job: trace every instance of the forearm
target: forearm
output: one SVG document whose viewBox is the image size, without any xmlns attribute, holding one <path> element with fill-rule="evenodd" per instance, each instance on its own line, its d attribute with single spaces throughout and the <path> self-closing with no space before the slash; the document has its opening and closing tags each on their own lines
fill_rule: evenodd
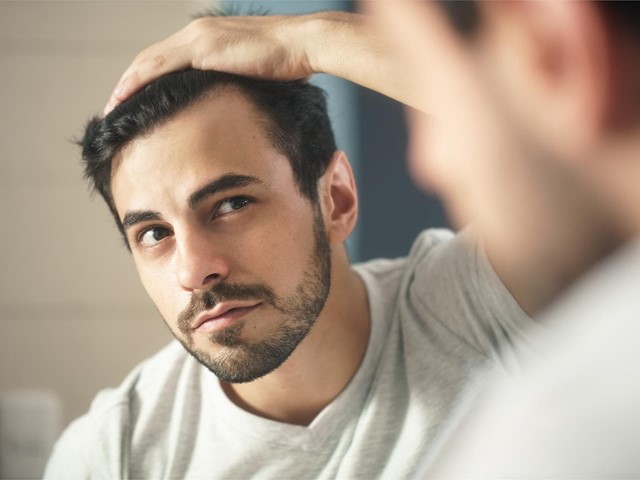
<svg viewBox="0 0 640 480">
<path fill-rule="evenodd" d="M 298 34 L 305 49 L 310 66 L 315 73 L 327 73 L 350 81 L 373 90 L 401 102 L 416 108 L 422 108 L 418 101 L 419 96 L 412 94 L 416 91 L 410 87 L 408 79 L 401 73 L 407 69 L 403 67 L 401 57 L 389 46 L 385 35 L 378 31 L 375 25 L 367 16 L 342 12 L 322 12 L 304 16 L 304 24 Z"/>
</svg>

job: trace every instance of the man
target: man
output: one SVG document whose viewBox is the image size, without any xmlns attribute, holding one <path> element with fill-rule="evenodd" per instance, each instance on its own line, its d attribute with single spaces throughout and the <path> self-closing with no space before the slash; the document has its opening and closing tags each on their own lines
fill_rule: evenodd
<svg viewBox="0 0 640 480">
<path fill-rule="evenodd" d="M 468 445 L 453 447 L 436 474 L 502 476 L 637 476 L 639 470 L 632 449 L 638 430 L 631 405 L 637 403 L 639 387 L 628 382 L 636 376 L 624 372 L 637 363 L 634 346 L 624 340 L 636 338 L 637 305 L 632 280 L 637 273 L 638 197 L 638 105 L 634 87 L 638 82 L 638 4 L 634 2 L 523 2 L 442 3 L 455 15 L 455 23 L 465 31 L 466 41 L 447 22 L 441 10 L 426 2 L 369 2 L 365 4 L 385 23 L 407 57 L 402 72 L 423 87 L 412 89 L 411 103 L 438 114 L 437 133 L 425 144 L 425 127 L 419 116 L 414 116 L 414 166 L 442 193 L 457 219 L 475 218 L 490 251 L 501 253 L 492 258 L 506 279 L 519 273 L 538 285 L 539 307 L 551 301 L 559 287 L 568 286 L 603 258 L 610 258 L 608 265 L 596 270 L 544 319 L 548 325 L 564 324 L 558 347 L 549 347 L 550 366 L 528 374 L 529 381 L 513 389 L 497 387 L 491 399 L 504 398 L 477 416 Z M 113 99 L 120 98 L 151 74 L 156 76 L 163 67 L 153 66 L 150 59 L 165 56 L 172 41 L 181 40 L 183 47 L 167 58 L 185 62 L 209 57 L 190 48 L 184 36 L 176 36 L 143 53 L 126 73 Z M 558 409 L 557 398 L 577 398 Z M 213 52 L 225 45 L 214 41 Z M 488 430 L 500 432 L 493 437 L 486 434 Z M 207 37 L 195 36 L 195 43 Z M 616 320 L 602 321 L 603 315 Z M 619 258 L 610 257 L 617 249 Z"/>
<path fill-rule="evenodd" d="M 458 477 L 637 477 L 640 471 L 635 450 L 640 430 L 636 411 L 640 390 L 634 369 L 637 364 L 638 306 L 635 283 L 640 269 L 637 241 L 640 215 L 637 182 L 640 170 L 638 135 L 640 108 L 635 90 L 640 76 L 639 8 L 636 2 L 462 2 L 443 3 L 464 36 L 452 28 L 440 7 L 426 2 L 380 2 L 365 3 L 384 23 L 406 57 L 401 71 L 422 87 L 410 89 L 411 103 L 437 114 L 438 122 L 426 143 L 427 127 L 422 116 L 413 116 L 415 171 L 441 192 L 458 222 L 474 218 L 503 277 L 526 276 L 537 289 L 536 309 L 549 303 L 560 289 L 573 285 L 570 293 L 541 319 L 554 330 L 555 341 L 542 340 L 547 360 L 541 367 L 529 367 L 519 385 L 501 378 L 476 414 L 467 420 L 432 475 Z M 148 76 L 157 75 L 162 67 L 153 67 L 150 59 L 165 56 L 172 41 L 186 39 L 179 35 L 142 54 L 126 73 L 113 99 L 121 98 Z M 172 58 L 179 63 L 208 57 L 185 42 Z M 352 37 L 351 48 L 360 41 Z"/>
<path fill-rule="evenodd" d="M 135 369 L 119 388 L 99 394 L 87 415 L 73 423 L 59 440 L 47 468 L 47 478 L 198 478 L 207 477 L 336 478 L 407 477 L 413 474 L 424 452 L 436 445 L 464 390 L 484 365 L 508 353 L 513 340 L 523 335 L 529 320 L 495 274 L 471 233 L 455 237 L 446 232 L 427 232 L 418 238 L 407 259 L 372 262 L 351 268 L 343 243 L 357 222 L 357 195 L 348 159 L 335 146 L 321 90 L 303 82 L 269 82 L 214 72 L 186 70 L 160 77 L 102 118 L 92 119 L 82 142 L 87 177 L 107 202 L 133 256 L 141 281 L 179 343 L 174 343 Z"/>
</svg>

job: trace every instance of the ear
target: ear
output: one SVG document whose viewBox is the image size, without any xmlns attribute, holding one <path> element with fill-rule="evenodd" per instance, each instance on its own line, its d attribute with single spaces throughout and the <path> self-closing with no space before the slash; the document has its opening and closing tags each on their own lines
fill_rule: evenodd
<svg viewBox="0 0 640 480">
<path fill-rule="evenodd" d="M 336 151 L 333 155 L 325 172 L 319 182 L 319 196 L 328 235 L 331 243 L 342 243 L 347 239 L 355 227 L 358 214 L 358 204 L 357 191 L 352 170 L 346 154 L 341 151 Z"/>
<path fill-rule="evenodd" d="M 516 121 L 523 122 L 527 132 L 535 136 L 535 141 L 566 158 L 579 158 L 593 148 L 606 128 L 613 106 L 611 50 L 606 21 L 595 1 L 554 1 L 526 0 L 515 2 L 479 2 L 483 15 L 483 26 L 481 32 L 481 59 L 497 95 L 503 96 Z"/>
</svg>

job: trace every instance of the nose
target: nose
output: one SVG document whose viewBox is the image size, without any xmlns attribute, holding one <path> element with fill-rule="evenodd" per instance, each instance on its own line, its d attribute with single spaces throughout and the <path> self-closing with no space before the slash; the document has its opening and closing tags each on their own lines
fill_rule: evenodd
<svg viewBox="0 0 640 480">
<path fill-rule="evenodd" d="M 207 235 L 192 232 L 182 236 L 177 243 L 176 260 L 177 280 L 182 288 L 190 291 L 208 289 L 214 284 L 226 278 L 229 274 L 229 264 L 218 245 Z"/>
</svg>

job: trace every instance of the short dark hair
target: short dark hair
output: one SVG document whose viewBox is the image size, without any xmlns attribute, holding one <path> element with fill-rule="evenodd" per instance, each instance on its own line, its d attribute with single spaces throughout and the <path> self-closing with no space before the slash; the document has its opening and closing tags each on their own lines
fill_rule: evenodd
<svg viewBox="0 0 640 480">
<path fill-rule="evenodd" d="M 324 173 L 333 154 L 337 149 L 327 110 L 325 94 L 323 90 L 304 81 L 275 82 L 255 79 L 218 72 L 188 69 L 166 75 L 146 86 L 114 109 L 104 118 L 96 116 L 90 119 L 85 129 L 83 138 L 78 142 L 81 147 L 85 175 L 94 190 L 99 192 L 108 205 L 127 244 L 124 230 L 117 213 L 111 190 L 111 175 L 113 159 L 123 147 L 135 139 L 148 134 L 212 92 L 225 89 L 240 92 L 255 106 L 264 123 L 265 131 L 274 148 L 288 158 L 300 192 L 313 203 L 318 202 L 317 181 Z"/>
</svg>

